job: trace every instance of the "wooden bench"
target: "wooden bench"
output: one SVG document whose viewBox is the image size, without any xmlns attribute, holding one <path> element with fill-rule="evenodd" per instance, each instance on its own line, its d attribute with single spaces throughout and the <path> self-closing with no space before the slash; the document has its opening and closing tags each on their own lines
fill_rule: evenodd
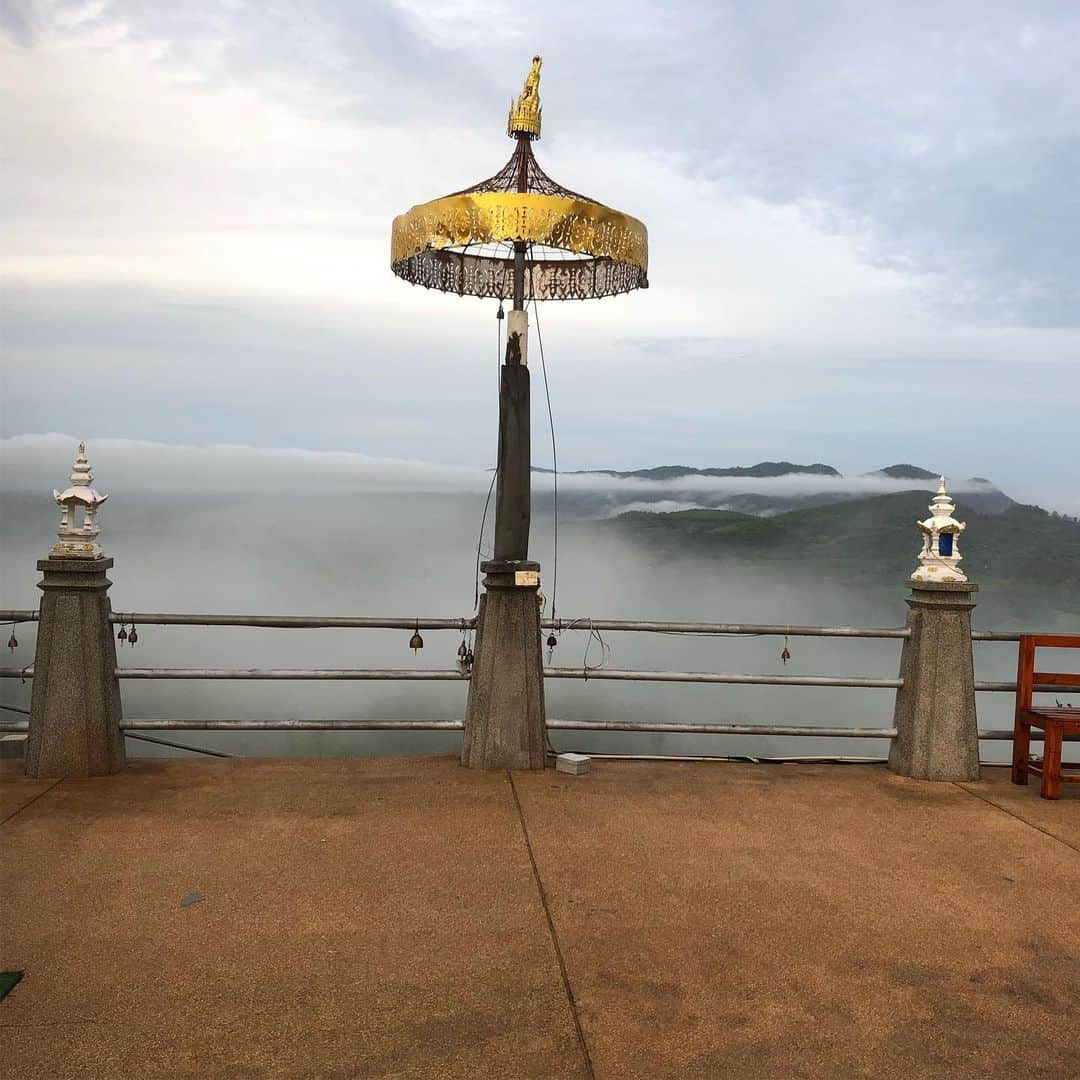
<svg viewBox="0 0 1080 1080">
<path fill-rule="evenodd" d="M 1069 687 L 1080 685 L 1080 673 L 1035 672 L 1036 648 L 1065 648 L 1080 649 L 1080 635 L 1024 635 L 1020 638 L 1014 730 L 1012 779 L 1015 784 L 1027 784 L 1029 774 L 1033 773 L 1042 777 L 1041 793 L 1043 798 L 1052 799 L 1060 798 L 1062 782 L 1080 783 L 1080 767 L 1062 763 L 1063 740 L 1066 735 L 1080 735 L 1080 707 L 1047 707 L 1032 705 L 1033 688 L 1038 685 Z M 1030 755 L 1031 727 L 1043 730 L 1044 753 L 1041 764 L 1033 764 Z"/>
</svg>

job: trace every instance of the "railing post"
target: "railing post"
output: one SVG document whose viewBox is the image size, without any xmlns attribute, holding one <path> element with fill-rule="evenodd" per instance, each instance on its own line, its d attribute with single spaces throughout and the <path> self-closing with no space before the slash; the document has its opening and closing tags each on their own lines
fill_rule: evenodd
<svg viewBox="0 0 1080 1080">
<path fill-rule="evenodd" d="M 979 779 L 979 748 L 970 621 L 978 586 L 969 582 L 936 582 L 911 580 L 907 624 L 912 634 L 904 641 L 900 669 L 903 685 L 897 692 L 893 722 L 897 732 L 890 749 L 889 769 L 901 775 L 920 779 L 946 781 Z"/>
<path fill-rule="evenodd" d="M 63 511 L 58 541 L 47 558 L 36 563 L 44 575 L 38 586 L 43 590 L 38 626 L 25 765 L 26 775 L 34 777 L 79 777 L 105 775 L 118 771 L 125 763 L 124 739 L 120 729 L 121 702 L 108 592 L 111 582 L 106 576 L 114 561 L 105 557 L 97 543 L 96 508 L 105 500 L 90 488 L 92 477 L 81 446 L 68 490 L 54 494 Z M 81 523 L 76 520 L 77 513 L 85 515 Z"/>
<path fill-rule="evenodd" d="M 938 490 L 929 505 L 930 517 L 916 524 L 922 539 L 919 564 L 908 583 L 911 590 L 907 623 L 910 633 L 903 647 L 900 673 L 903 683 L 897 694 L 894 717 L 897 734 L 890 748 L 889 766 L 892 771 L 913 778 L 943 781 L 979 779 L 979 744 L 975 697 L 971 627 L 972 595 L 979 587 L 969 582 L 960 567 L 959 539 L 968 526 L 954 517 L 955 506 L 941 476 Z"/>
</svg>

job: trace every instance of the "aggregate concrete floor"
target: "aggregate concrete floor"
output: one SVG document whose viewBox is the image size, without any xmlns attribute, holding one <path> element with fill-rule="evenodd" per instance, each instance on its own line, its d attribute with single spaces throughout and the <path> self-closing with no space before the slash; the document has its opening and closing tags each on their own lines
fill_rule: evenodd
<svg viewBox="0 0 1080 1080">
<path fill-rule="evenodd" d="M 0 1005 L 0 1073 L 5 1077 L 605 1077 L 1080 1077 L 1080 789 L 1053 804 L 1010 784 L 1004 769 L 986 769 L 984 781 L 961 785 L 904 781 L 875 766 L 596 762 L 590 775 L 471 773 L 445 758 L 264 761 L 137 760 L 115 777 L 54 783 L 20 779 L 7 761 L 0 793 L 0 968 L 26 970 L 25 978 Z"/>
</svg>

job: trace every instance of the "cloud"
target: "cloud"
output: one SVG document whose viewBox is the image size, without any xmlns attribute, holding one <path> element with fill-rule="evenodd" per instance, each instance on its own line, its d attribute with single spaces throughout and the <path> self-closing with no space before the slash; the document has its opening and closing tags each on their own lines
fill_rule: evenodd
<svg viewBox="0 0 1080 1080">
<path fill-rule="evenodd" d="M 447 466 L 424 461 L 371 456 L 352 452 L 274 449 L 240 445 L 174 445 L 136 440 L 103 438 L 90 441 L 87 448 L 98 489 L 118 497 L 168 493 L 183 495 L 365 494 L 392 493 L 486 494 L 492 480 L 490 470 Z M 760 478 L 695 476 L 671 480 L 580 474 L 564 474 L 557 479 L 562 496 L 599 494 L 612 499 L 612 506 L 598 512 L 604 516 L 638 508 L 663 513 L 703 506 L 694 496 L 753 494 L 787 496 L 822 493 L 839 495 L 877 494 L 937 486 L 930 483 L 864 475 L 850 477 L 801 475 Z M 50 433 L 0 439 L 0 491 L 46 494 L 63 483 L 79 440 L 68 434 Z M 547 473 L 533 475 L 534 493 L 551 493 L 555 480 Z M 958 479 L 950 485 L 954 492 L 980 489 Z"/>
<path fill-rule="evenodd" d="M 61 429 L 174 443 L 274 443 L 484 466 L 493 451 L 492 307 L 405 287 L 387 272 L 389 220 L 411 204 L 491 174 L 510 151 L 502 132 L 505 106 L 537 47 L 545 53 L 545 133 L 537 153 L 556 178 L 642 217 L 651 228 L 651 289 L 606 302 L 541 309 L 562 463 L 580 467 L 823 459 L 843 469 L 931 454 L 1052 506 L 1074 479 L 1071 403 L 1080 388 L 1075 187 L 1077 17 L 1068 6 L 1021 11 L 1011 5 L 791 4 L 623 4 L 514 6 L 482 0 L 373 4 L 112 3 L 9 3 L 0 42 L 0 139 L 11 148 L 0 205 L 5 434 Z M 1045 466 L 1032 476 L 1020 452 L 1035 414 L 1047 442 Z"/>
</svg>

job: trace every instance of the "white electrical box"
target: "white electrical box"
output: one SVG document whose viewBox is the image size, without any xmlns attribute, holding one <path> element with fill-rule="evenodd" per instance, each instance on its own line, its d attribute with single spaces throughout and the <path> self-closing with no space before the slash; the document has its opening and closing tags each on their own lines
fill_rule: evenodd
<svg viewBox="0 0 1080 1080">
<path fill-rule="evenodd" d="M 588 755 L 577 753 L 563 753 L 556 756 L 556 771 L 576 775 L 588 773 L 591 768 L 591 759 Z"/>
</svg>

